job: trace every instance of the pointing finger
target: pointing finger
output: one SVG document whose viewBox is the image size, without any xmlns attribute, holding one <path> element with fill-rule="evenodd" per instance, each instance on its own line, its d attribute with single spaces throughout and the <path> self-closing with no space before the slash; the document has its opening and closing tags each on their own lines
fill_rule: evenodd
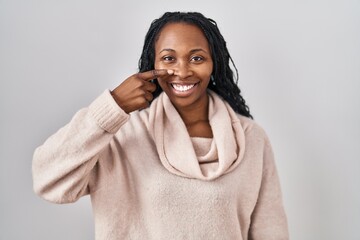
<svg viewBox="0 0 360 240">
<path fill-rule="evenodd" d="M 159 69 L 155 69 L 150 71 L 139 73 L 138 72 L 138 77 L 146 81 L 149 81 L 155 79 L 159 77 L 167 76 L 168 75 L 172 75 L 174 71 L 173 70 Z"/>
</svg>

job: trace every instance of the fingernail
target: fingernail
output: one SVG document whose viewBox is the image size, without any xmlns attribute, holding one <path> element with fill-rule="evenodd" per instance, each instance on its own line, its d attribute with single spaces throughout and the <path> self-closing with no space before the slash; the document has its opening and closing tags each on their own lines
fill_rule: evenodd
<svg viewBox="0 0 360 240">
<path fill-rule="evenodd" d="M 168 71 L 167 69 L 167 73 L 170 75 L 174 74 L 174 70 L 169 69 Z"/>
</svg>

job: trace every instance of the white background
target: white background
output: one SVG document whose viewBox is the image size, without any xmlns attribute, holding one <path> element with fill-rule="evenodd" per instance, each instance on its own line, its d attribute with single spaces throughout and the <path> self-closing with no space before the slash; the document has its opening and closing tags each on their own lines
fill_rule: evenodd
<svg viewBox="0 0 360 240">
<path fill-rule="evenodd" d="M 31 160 L 34 149 L 59 128 L 68 122 L 77 110 L 87 105 L 106 88 L 112 89 L 128 76 L 136 72 L 144 37 L 151 21 L 166 11 L 199 11 L 217 21 L 240 73 L 239 84 L 257 122 L 265 128 L 273 144 L 282 185 L 284 201 L 289 221 L 291 240 L 360 240 L 360 94 L 360 0 L 340 0 L 336 1 L 314 0 L 293 1 L 285 0 L 261 0 L 197 1 L 191 0 L 171 1 L 71 0 L 0 0 L 0 203 L 0 240 L 21 239 L 48 240 L 65 239 L 94 239 L 94 230 L 90 200 L 87 196 L 73 205 L 57 205 L 45 202 L 32 192 Z"/>
</svg>

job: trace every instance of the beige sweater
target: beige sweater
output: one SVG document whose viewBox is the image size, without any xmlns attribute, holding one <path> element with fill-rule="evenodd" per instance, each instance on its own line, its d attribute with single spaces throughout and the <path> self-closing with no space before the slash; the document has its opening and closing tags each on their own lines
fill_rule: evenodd
<svg viewBox="0 0 360 240">
<path fill-rule="evenodd" d="M 189 137 L 184 123 L 166 95 L 162 94 L 154 100 L 149 108 L 128 115 L 115 103 L 109 91 L 105 91 L 87 108 L 80 110 L 66 126 L 62 128 L 35 151 L 33 162 L 33 179 L 35 192 L 48 201 L 59 203 L 70 203 L 89 193 L 91 197 L 95 222 L 95 234 L 97 240 L 130 239 L 144 239 L 165 240 L 176 239 L 283 240 L 288 239 L 287 222 L 282 203 L 280 187 L 270 143 L 264 131 L 252 120 L 237 114 L 219 97 L 209 90 L 209 120 L 213 133 L 214 139 L 193 139 Z"/>
</svg>

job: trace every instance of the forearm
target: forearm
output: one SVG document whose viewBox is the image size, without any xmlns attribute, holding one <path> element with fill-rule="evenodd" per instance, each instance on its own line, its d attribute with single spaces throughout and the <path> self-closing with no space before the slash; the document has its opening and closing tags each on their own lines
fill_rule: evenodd
<svg viewBox="0 0 360 240">
<path fill-rule="evenodd" d="M 41 146 L 36 149 L 33 158 L 33 175 L 34 191 L 46 200 L 59 203 L 73 202 L 83 195 L 88 193 L 88 183 L 90 174 L 93 168 L 101 156 L 101 152 L 110 142 L 114 135 L 123 124 L 127 121 L 129 116 L 120 109 L 112 98 L 109 92 L 105 92 L 99 97 L 87 108 L 83 109 L 76 113 L 71 122 L 54 134 Z"/>
</svg>

